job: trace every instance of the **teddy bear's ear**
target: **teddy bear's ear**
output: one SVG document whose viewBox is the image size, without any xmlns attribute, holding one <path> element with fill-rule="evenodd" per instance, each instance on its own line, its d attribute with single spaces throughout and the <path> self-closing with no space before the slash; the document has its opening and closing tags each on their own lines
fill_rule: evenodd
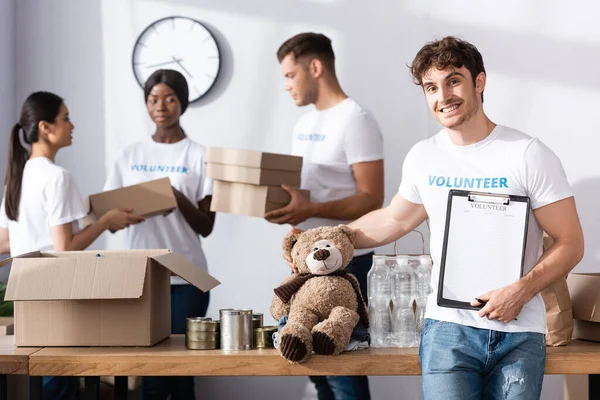
<svg viewBox="0 0 600 400">
<path fill-rule="evenodd" d="M 355 244 L 355 231 L 346 225 L 338 225 L 338 227 L 349 239 L 352 243 L 353 244 Z"/>
<path fill-rule="evenodd" d="M 285 253 L 290 254 L 293 247 L 297 241 L 301 233 L 290 231 L 285 237 L 283 241 L 282 247 Z"/>
</svg>

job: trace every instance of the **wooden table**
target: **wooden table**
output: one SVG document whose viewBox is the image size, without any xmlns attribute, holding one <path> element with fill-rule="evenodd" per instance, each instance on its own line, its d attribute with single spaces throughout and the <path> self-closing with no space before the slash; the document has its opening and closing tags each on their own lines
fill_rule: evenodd
<svg viewBox="0 0 600 400">
<path fill-rule="evenodd" d="M 185 349 L 183 335 L 175 335 L 154 347 L 142 348 L 44 348 L 31 354 L 29 361 L 29 372 L 31 376 L 82 376 L 86 377 L 115 376 L 270 376 L 347 375 L 389 376 L 421 374 L 417 349 L 375 349 L 346 353 L 338 357 L 314 355 L 307 363 L 292 366 L 273 349 L 259 349 L 246 351 L 190 350 Z M 590 374 L 590 399 L 600 399 L 600 391 L 594 386 L 600 375 L 600 343 L 574 341 L 567 347 L 547 348 L 546 374 Z M 86 392 L 92 399 L 100 386 L 95 378 L 86 380 Z M 121 398 L 123 387 L 126 391 L 126 379 L 118 379 L 117 398 Z"/>
<path fill-rule="evenodd" d="M 0 336 L 0 400 L 7 399 L 7 375 L 29 375 L 29 356 L 40 350 L 40 348 L 17 348 L 14 344 L 14 336 Z"/>
</svg>

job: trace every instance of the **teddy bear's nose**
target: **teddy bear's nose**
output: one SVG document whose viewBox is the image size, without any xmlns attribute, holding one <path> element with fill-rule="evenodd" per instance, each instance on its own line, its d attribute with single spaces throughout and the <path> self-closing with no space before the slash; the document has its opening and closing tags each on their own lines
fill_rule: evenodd
<svg viewBox="0 0 600 400">
<path fill-rule="evenodd" d="M 318 261 L 323 261 L 327 259 L 330 255 L 330 253 L 328 250 L 324 249 L 320 249 L 314 253 L 314 259 Z"/>
</svg>

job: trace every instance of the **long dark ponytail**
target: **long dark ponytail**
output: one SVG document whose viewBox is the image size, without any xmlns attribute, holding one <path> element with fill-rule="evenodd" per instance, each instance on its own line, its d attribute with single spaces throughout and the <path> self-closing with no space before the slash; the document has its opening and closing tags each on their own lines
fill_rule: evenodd
<svg viewBox="0 0 600 400">
<path fill-rule="evenodd" d="M 23 131 L 23 140 L 26 144 L 31 145 L 39 140 L 39 122 L 44 121 L 50 123 L 54 123 L 64 99 L 50 92 L 35 92 L 28 96 L 21 109 L 19 122 L 13 126 L 10 136 L 8 165 L 6 170 L 5 185 L 6 194 L 5 201 L 5 211 L 9 220 L 17 221 L 19 213 L 19 206 L 21 195 L 21 190 L 24 167 L 30 154 L 21 142 L 20 132 Z"/>
</svg>

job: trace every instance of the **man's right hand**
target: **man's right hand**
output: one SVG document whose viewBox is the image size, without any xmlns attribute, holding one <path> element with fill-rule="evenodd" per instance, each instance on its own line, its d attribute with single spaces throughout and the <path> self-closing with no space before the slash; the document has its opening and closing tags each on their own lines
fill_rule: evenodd
<svg viewBox="0 0 600 400">
<path fill-rule="evenodd" d="M 287 262 L 289 267 L 293 270 L 294 273 L 299 273 L 298 269 L 293 262 L 292 258 L 290 254 L 284 252 L 283 257 Z M 293 227 L 291 229 L 291 233 L 296 234 L 302 233 L 304 231 L 303 230 Z"/>
<path fill-rule="evenodd" d="M 114 209 L 109 211 L 101 217 L 103 218 L 108 230 L 114 232 L 145 221 L 144 217 L 132 213 L 133 209 Z"/>
</svg>

